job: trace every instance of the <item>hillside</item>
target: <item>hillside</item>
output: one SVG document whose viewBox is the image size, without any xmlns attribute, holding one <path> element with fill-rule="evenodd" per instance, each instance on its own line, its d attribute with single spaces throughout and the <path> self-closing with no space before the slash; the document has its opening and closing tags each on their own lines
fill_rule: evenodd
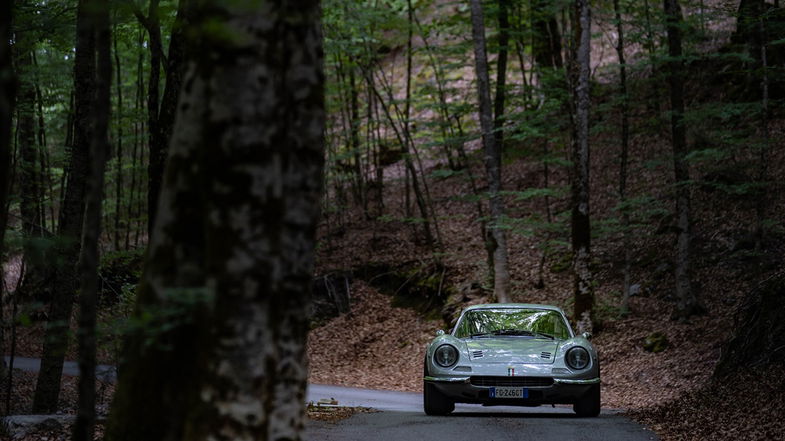
<svg viewBox="0 0 785 441">
<path fill-rule="evenodd" d="M 725 435 L 737 439 L 765 439 L 782 432 L 785 409 L 781 400 L 771 403 L 759 397 L 780 396 L 782 367 L 775 365 L 750 372 L 740 371 L 728 385 L 711 379 L 727 341 L 735 334 L 734 322 L 739 306 L 760 281 L 781 270 L 785 244 L 780 215 L 785 211 L 783 149 L 773 148 L 769 160 L 768 212 L 775 221 L 761 249 L 755 251 L 752 239 L 756 197 L 730 188 L 750 178 L 755 150 L 737 150 L 723 161 L 709 158 L 692 162 L 693 256 L 693 282 L 706 313 L 680 322 L 671 318 L 675 305 L 673 266 L 675 249 L 669 127 L 665 107 L 658 115 L 643 103 L 633 111 L 628 191 L 639 198 L 634 218 L 632 283 L 638 287 L 627 315 L 621 313 L 623 250 L 618 221 L 618 115 L 607 110 L 617 77 L 610 74 L 594 84 L 595 125 L 600 126 L 591 139 L 591 212 L 594 229 L 592 251 L 598 324 L 594 339 L 602 359 L 603 407 L 626 409 L 636 418 L 653 427 L 663 439 L 718 439 Z M 478 216 L 466 172 L 452 173 L 444 159 L 425 153 L 424 169 L 445 248 L 437 252 L 425 246 L 404 214 L 405 189 L 403 160 L 384 169 L 383 215 L 369 220 L 360 207 L 350 204 L 348 211 L 322 221 L 317 273 L 354 272 L 351 312 L 313 329 L 310 339 L 311 378 L 313 382 L 409 391 L 421 391 L 420 364 L 426 342 L 439 330 L 450 327 L 433 309 L 393 307 L 412 283 L 404 276 L 419 272 L 439 278 L 436 299 L 458 294 L 459 307 L 491 299 L 485 276 L 485 250 L 478 236 Z M 551 167 L 548 179 L 549 201 L 556 220 L 550 229 L 541 226 L 546 211 L 544 198 L 521 196 L 526 190 L 546 188 L 540 156 L 545 140 L 508 141 L 503 168 L 506 214 L 513 219 L 541 219 L 511 225 L 508 237 L 513 301 L 555 304 L 571 312 L 572 277 L 568 268 L 569 256 L 564 247 L 543 247 L 554 236 L 568 242 L 565 213 L 569 208 L 567 167 Z M 691 64 L 688 107 L 703 109 L 719 105 L 717 100 L 732 93 L 716 70 L 707 70 L 710 61 Z M 690 142 L 694 149 L 710 148 L 720 129 L 711 125 L 722 122 L 709 116 L 690 127 Z M 484 177 L 477 139 L 465 145 L 472 153 L 472 175 Z M 662 352 L 649 352 L 643 348 L 647 338 L 660 333 L 668 343 Z M 770 137 L 780 141 L 784 131 L 780 113 L 770 121 Z M 403 275 L 396 286 L 374 283 L 374 279 L 392 271 Z M 646 81 L 637 81 L 633 94 L 645 96 Z M 543 286 L 538 286 L 543 249 L 548 249 L 544 261 Z"/>
</svg>

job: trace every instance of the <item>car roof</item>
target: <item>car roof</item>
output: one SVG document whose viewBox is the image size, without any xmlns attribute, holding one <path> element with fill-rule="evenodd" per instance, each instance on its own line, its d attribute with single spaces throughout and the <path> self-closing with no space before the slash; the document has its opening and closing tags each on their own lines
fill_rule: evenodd
<svg viewBox="0 0 785 441">
<path fill-rule="evenodd" d="M 490 303 L 486 304 L 479 304 L 470 306 L 465 309 L 465 311 L 480 309 L 502 309 L 506 308 L 515 309 L 539 309 L 555 311 L 564 314 L 564 312 L 558 307 L 550 305 L 522 303 Z"/>
</svg>

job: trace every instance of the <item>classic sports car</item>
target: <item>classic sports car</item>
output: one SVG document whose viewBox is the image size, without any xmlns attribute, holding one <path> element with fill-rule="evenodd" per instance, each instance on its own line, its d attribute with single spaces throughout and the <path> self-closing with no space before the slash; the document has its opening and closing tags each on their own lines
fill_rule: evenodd
<svg viewBox="0 0 785 441">
<path fill-rule="evenodd" d="M 589 340 L 590 334 L 575 335 L 561 309 L 552 306 L 532 304 L 485 304 L 472 306 L 463 311 L 450 335 L 440 331 L 427 348 L 424 366 L 424 412 L 429 415 L 446 415 L 454 410 L 456 402 L 489 405 L 506 405 L 537 406 L 543 404 L 573 404 L 574 411 L 580 416 L 597 416 L 600 412 L 600 369 L 598 355 Z"/>
</svg>

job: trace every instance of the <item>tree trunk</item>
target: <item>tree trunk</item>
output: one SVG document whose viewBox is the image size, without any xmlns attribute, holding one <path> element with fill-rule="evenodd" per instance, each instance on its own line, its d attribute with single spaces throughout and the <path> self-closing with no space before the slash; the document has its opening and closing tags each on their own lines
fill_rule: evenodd
<svg viewBox="0 0 785 441">
<path fill-rule="evenodd" d="M 573 19 L 574 44 L 571 64 L 572 102 L 573 106 L 572 129 L 572 158 L 573 168 L 571 180 L 571 227 L 574 279 L 574 316 L 579 332 L 591 332 L 592 328 L 594 300 L 590 264 L 591 260 L 590 245 L 591 231 L 589 197 L 589 124 L 590 96 L 590 76 L 591 26 L 589 0 L 576 0 L 574 4 Z"/>
<path fill-rule="evenodd" d="M 499 48 L 499 52 L 497 58 L 497 71 L 496 86 L 494 104 L 494 128 L 495 142 L 500 152 L 504 152 L 504 139 L 503 132 L 505 105 L 507 65 L 509 38 L 509 27 L 508 4 L 509 0 L 498 0 Z"/>
<path fill-rule="evenodd" d="M 19 177 L 21 198 L 20 209 L 24 246 L 25 271 L 21 294 L 25 301 L 43 302 L 50 300 L 40 295 L 41 271 L 45 263 L 38 240 L 43 236 L 41 200 L 41 188 L 39 164 L 39 147 L 36 142 L 35 119 L 36 94 L 33 73 L 32 53 L 34 46 L 23 32 L 16 32 L 16 63 L 18 71 L 17 75 L 20 81 L 17 105 L 17 137 L 19 156 Z"/>
<path fill-rule="evenodd" d="M 92 133 L 90 124 L 94 89 L 95 61 L 94 36 L 85 17 L 90 1 L 80 0 L 77 9 L 77 31 L 74 70 L 75 119 L 74 138 L 69 165 L 69 173 L 64 200 L 60 213 L 58 225 L 59 240 L 55 250 L 57 256 L 51 261 L 60 263 L 49 268 L 45 285 L 51 292 L 51 307 L 45 333 L 41 367 L 38 377 L 33 402 L 33 413 L 52 413 L 57 409 L 64 356 L 68 346 L 68 335 L 74 294 L 78 285 L 75 264 L 78 260 L 84 215 L 84 202 L 88 169 L 88 151 Z"/>
<path fill-rule="evenodd" d="M 501 151 L 495 140 L 493 133 L 493 122 L 485 38 L 485 30 L 481 0 L 471 0 L 471 13 L 475 61 L 475 68 L 477 80 L 479 108 L 483 144 L 485 153 L 485 163 L 489 189 L 490 221 L 486 240 L 490 243 L 494 251 L 494 264 L 493 268 L 494 280 L 494 295 L 497 301 L 504 303 L 510 301 L 509 292 L 510 281 L 509 277 L 506 238 L 501 224 L 504 216 L 504 207 L 501 193 Z"/>
<path fill-rule="evenodd" d="M 549 0 L 530 0 L 530 6 L 532 26 L 532 50 L 535 61 L 541 68 L 552 69 L 560 69 L 563 65 L 562 55 L 561 36 L 555 14 L 549 9 Z"/>
<path fill-rule="evenodd" d="M 8 201 L 10 180 L 12 116 L 14 111 L 14 105 L 16 81 L 12 66 L 11 43 L 11 19 L 13 7 L 13 0 L 7 0 L 0 5 L 0 256 L 3 255 L 4 236 L 8 217 Z M 5 323 L 0 313 L 0 350 L 5 355 L 4 338 Z M 4 305 L 4 284 L 0 282 L 0 305 Z M 3 358 L 0 362 L 0 379 L 5 376 L 5 363 Z"/>
<path fill-rule="evenodd" d="M 113 241 L 115 250 L 121 250 L 122 227 L 125 227 L 128 232 L 128 223 L 122 222 L 123 216 L 122 210 L 123 206 L 122 201 L 124 189 L 123 162 L 123 125 L 124 121 L 123 116 L 123 94 L 121 65 L 118 42 L 117 28 L 115 24 L 113 32 L 114 36 L 113 43 L 115 44 L 113 49 L 115 66 L 116 78 L 117 114 L 117 137 L 115 142 L 116 152 L 116 173 L 115 212 Z M 126 212 L 126 222 L 130 214 Z M 128 249 L 126 240 L 125 250 Z"/>
<path fill-rule="evenodd" d="M 231 7 L 217 0 L 206 3 L 196 16 L 195 30 L 220 28 L 244 38 L 223 39 L 213 32 L 202 32 L 199 47 L 188 67 L 168 159 L 166 176 L 138 300 L 136 318 L 149 317 L 148 324 L 129 340 L 105 437 L 110 440 L 298 439 L 302 428 L 307 370 L 305 365 L 306 309 L 309 298 L 322 175 L 324 122 L 322 57 L 318 2 L 233 2 Z"/>
<path fill-rule="evenodd" d="M 157 211 L 157 203 L 161 188 L 169 141 L 172 135 L 177 104 L 185 68 L 185 26 L 191 20 L 192 0 L 179 0 L 176 19 L 173 26 L 166 63 L 166 83 L 160 103 L 158 94 L 160 75 L 160 67 L 163 61 L 160 23 L 158 16 L 158 0 L 151 0 L 149 11 L 145 26 L 151 39 L 151 66 L 148 90 L 148 120 L 149 142 L 148 185 L 148 235 L 152 234 L 154 222 Z"/>
<path fill-rule="evenodd" d="M 616 50 L 619 63 L 619 92 L 621 96 L 620 108 L 621 118 L 621 145 L 619 179 L 619 203 L 621 212 L 622 244 L 624 252 L 622 302 L 621 311 L 625 314 L 629 312 L 629 303 L 631 279 L 631 267 L 632 253 L 629 210 L 627 206 L 627 174 L 629 150 L 629 105 L 627 85 L 627 76 L 624 49 L 624 30 L 619 0 L 613 0 L 617 34 L 617 41 Z"/>
<path fill-rule="evenodd" d="M 162 60 L 161 33 L 158 12 L 159 0 L 150 0 L 146 26 L 150 41 L 150 67 L 147 94 L 147 104 L 148 116 L 147 120 L 149 151 L 148 174 L 148 193 L 147 197 L 148 203 L 148 239 L 152 236 L 154 221 L 157 211 L 157 203 L 164 171 L 166 147 L 160 143 L 159 122 L 159 104 L 160 72 Z"/>
<path fill-rule="evenodd" d="M 675 182 L 676 212 L 678 234 L 675 273 L 676 294 L 678 299 L 674 317 L 681 320 L 701 311 L 701 307 L 691 285 L 690 253 L 691 227 L 689 175 L 688 163 L 685 159 L 688 151 L 684 121 L 684 89 L 682 39 L 681 35 L 682 17 L 681 7 L 678 0 L 664 0 L 664 8 L 667 29 L 669 61 L 668 61 L 671 109 L 671 127 Z"/>
<path fill-rule="evenodd" d="M 83 234 L 78 270 L 81 279 L 79 294 L 79 324 L 78 335 L 79 351 L 78 360 L 80 373 L 78 385 L 78 413 L 73 429 L 73 441 L 93 441 L 95 434 L 96 408 L 95 374 L 96 364 L 96 328 L 97 312 L 99 251 L 98 247 L 101 229 L 101 213 L 103 197 L 105 163 L 109 152 L 108 136 L 111 107 L 111 61 L 109 17 L 109 0 L 91 0 L 88 20 L 95 39 L 96 60 L 95 93 L 92 109 L 92 118 L 93 130 L 90 146 L 90 161 L 86 195 L 86 203 Z"/>
<path fill-rule="evenodd" d="M 768 168 L 770 144 L 769 121 L 769 88 L 768 57 L 767 48 L 769 40 L 764 14 L 762 12 L 758 19 L 757 31 L 759 35 L 758 40 L 760 44 L 758 49 L 760 54 L 759 64 L 760 68 L 761 110 L 760 122 L 761 126 L 762 146 L 759 147 L 759 160 L 757 181 L 758 185 L 758 195 L 756 203 L 755 248 L 759 253 L 764 246 L 765 226 L 765 217 L 768 204 Z"/>
</svg>

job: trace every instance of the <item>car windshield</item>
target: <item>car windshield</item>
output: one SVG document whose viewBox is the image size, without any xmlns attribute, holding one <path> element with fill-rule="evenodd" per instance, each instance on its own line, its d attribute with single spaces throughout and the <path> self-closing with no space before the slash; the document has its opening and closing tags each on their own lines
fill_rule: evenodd
<svg viewBox="0 0 785 441">
<path fill-rule="evenodd" d="M 479 309 L 471 310 L 465 313 L 455 329 L 454 336 L 460 338 L 493 336 L 497 335 L 518 336 L 526 336 L 535 338 L 558 339 L 570 339 L 570 332 L 561 313 L 556 311 L 530 308 L 499 308 L 497 309 Z"/>
</svg>

